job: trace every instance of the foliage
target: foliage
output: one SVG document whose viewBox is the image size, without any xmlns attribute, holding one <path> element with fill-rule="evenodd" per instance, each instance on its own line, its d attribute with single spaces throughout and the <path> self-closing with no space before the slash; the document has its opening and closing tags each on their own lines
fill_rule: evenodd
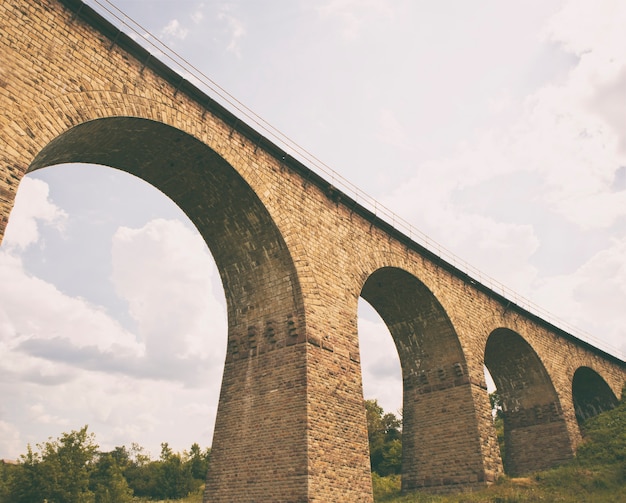
<svg viewBox="0 0 626 503">
<path fill-rule="evenodd" d="M 93 503 L 96 495 L 89 489 L 89 473 L 95 458 L 98 447 L 95 443 L 93 434 L 88 433 L 86 426 L 79 430 L 63 434 L 58 440 L 50 440 L 46 443 L 37 445 L 38 451 L 34 451 L 29 444 L 26 454 L 21 456 L 20 462 L 15 469 L 7 491 L 6 500 L 17 503 L 29 503 L 46 500 L 51 503 Z"/>
<path fill-rule="evenodd" d="M 133 492 L 123 474 L 120 462 L 125 462 L 116 456 L 116 451 L 100 454 L 92 472 L 90 478 L 90 487 L 95 495 L 95 503 L 128 503 L 132 501 Z"/>
<path fill-rule="evenodd" d="M 389 475 L 401 473 L 402 444 L 401 443 L 401 420 L 396 417 L 393 413 L 385 413 L 376 400 L 365 400 L 368 428 L 368 436 L 370 452 L 371 471 L 383 477 Z"/>
<path fill-rule="evenodd" d="M 45 501 L 49 503 L 131 503 L 141 497 L 151 500 L 178 499 L 193 494 L 193 498 L 187 501 L 201 501 L 201 491 L 208 464 L 209 448 L 203 451 L 194 442 L 189 452 L 174 453 L 167 443 L 163 443 L 160 460 L 152 461 L 139 445 L 133 444 L 130 449 L 119 447 L 110 452 L 98 452 L 94 434 L 88 433 L 86 426 L 79 430 L 63 434 L 60 438 L 39 444 L 35 450 L 29 445 L 17 464 L 0 463 L 0 503 L 37 503 Z"/>
<path fill-rule="evenodd" d="M 578 459 L 584 464 L 595 463 L 626 463 L 626 401 L 623 397 L 622 400 L 614 410 L 609 413 L 599 415 L 589 419 L 582 425 L 582 429 L 585 442 L 579 447 L 577 455 Z"/>
<path fill-rule="evenodd" d="M 401 490 L 401 479 L 400 475 L 390 475 L 383 477 L 372 471 L 372 480 L 373 492 L 375 501 L 386 501 L 390 498 L 399 495 Z"/>
</svg>

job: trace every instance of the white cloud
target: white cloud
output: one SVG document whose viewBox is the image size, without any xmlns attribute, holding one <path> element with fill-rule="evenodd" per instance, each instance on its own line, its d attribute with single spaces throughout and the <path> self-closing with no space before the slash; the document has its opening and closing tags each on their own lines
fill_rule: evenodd
<svg viewBox="0 0 626 503">
<path fill-rule="evenodd" d="M 10 222 L 6 230 L 2 247 L 24 249 L 38 241 L 40 237 L 39 228 L 40 223 L 51 226 L 62 232 L 68 215 L 49 199 L 49 187 L 45 182 L 35 179 L 25 177 L 20 184 Z"/>
<path fill-rule="evenodd" d="M 204 5 L 202 2 L 191 15 L 192 20 L 196 25 L 201 23 L 202 22 L 204 18 L 204 14 L 203 9 L 204 9 Z"/>
<path fill-rule="evenodd" d="M 175 221 L 155 220 L 138 229 L 120 228 L 113 238 L 113 280 L 123 299 L 128 301 L 139 328 L 135 334 L 124 328 L 101 307 L 80 298 L 67 295 L 51 284 L 29 273 L 20 254 L 25 247 L 38 244 L 40 235 L 35 224 L 42 221 L 51 226 L 65 221 L 68 215 L 49 201 L 47 183 L 26 178 L 20 190 L 21 202 L 12 213 L 5 243 L 0 250 L 0 375 L 0 389 L 4 405 L 0 409 L 0 431 L 8 433 L 0 441 L 0 457 L 15 458 L 24 451 L 27 442 L 35 443 L 86 424 L 98 434 L 98 443 L 109 448 L 136 441 L 158 454 L 158 443 L 168 439 L 174 448 L 182 450 L 195 441 L 210 445 L 226 343 L 226 317 L 222 299 L 215 297 L 212 284 L 215 266 L 202 239 L 182 223 Z M 187 410 L 186 427 L 179 432 L 180 410 Z M 26 225 L 30 232 L 16 232 L 14 227 Z"/>
<path fill-rule="evenodd" d="M 172 40 L 176 39 L 179 40 L 183 40 L 187 37 L 189 30 L 181 26 L 180 22 L 176 19 L 171 19 L 168 23 L 161 31 L 161 36 L 165 36 Z"/>
<path fill-rule="evenodd" d="M 382 108 L 379 112 L 379 130 L 378 137 L 380 141 L 392 147 L 401 149 L 412 150 L 412 144 L 407 135 L 407 131 L 391 109 L 387 108 Z"/>
<path fill-rule="evenodd" d="M 616 79 L 626 78 L 626 55 L 615 47 L 626 47 L 623 27 L 626 22 L 626 9 L 605 1 L 596 13 L 595 5 L 574 2 L 552 19 L 547 37 L 580 55 L 580 61 L 559 84 L 546 83 L 520 103 L 520 116 L 505 128 L 485 130 L 460 145 L 446 158 L 434 159 L 421 165 L 415 176 L 386 197 L 385 204 L 411 221 L 436 241 L 443 243 L 469 262 L 527 296 L 538 273 L 529 264 L 534 253 L 539 249 L 544 223 L 539 215 L 546 212 L 567 219 L 583 233 L 593 229 L 609 229 L 626 215 L 626 190 L 615 190 L 615 179 L 626 162 L 623 146 L 625 129 L 620 130 L 614 125 L 624 123 L 623 115 L 615 114 L 613 110 L 621 110 L 626 91 L 617 90 Z M 583 30 L 578 22 L 592 25 L 593 29 Z"/>
<path fill-rule="evenodd" d="M 353 40 L 359 37 L 369 22 L 375 22 L 383 18 L 393 18 L 394 13 L 389 3 L 382 0 L 329 0 L 324 4 L 317 8 L 319 14 L 324 17 L 337 19 L 341 23 L 342 29 L 342 36 L 348 40 Z"/>
<path fill-rule="evenodd" d="M 369 305 L 362 298 L 359 302 L 359 313 L 358 326 L 364 393 L 365 399 L 376 399 L 386 412 L 396 412 L 402 409 L 402 380 L 400 364 L 398 353 L 390 333 L 382 320 Z"/>
<path fill-rule="evenodd" d="M 626 253 L 626 237 L 612 240 L 610 246 L 598 252 L 571 274 L 548 277 L 539 281 L 535 293 L 536 301 L 547 310 L 562 319 L 568 320 L 572 325 L 586 332 L 583 336 L 601 347 L 603 343 L 621 351 L 622 355 L 626 356 L 626 340 L 624 327 L 626 327 L 626 312 L 624 308 L 624 298 L 626 298 L 626 267 L 624 260 Z"/>
<path fill-rule="evenodd" d="M 23 268 L 20 258 L 12 255 L 7 250 L 0 250 L 0 277 L 2 283 L 11 288 L 0 288 L 0 318 L 2 329 L 1 338 L 20 337 L 22 343 L 31 340 L 43 341 L 62 340 L 78 348 L 90 346 L 97 347 L 100 351 L 116 350 L 139 354 L 141 350 L 133 335 L 123 329 L 118 322 L 110 318 L 101 307 L 91 305 L 83 299 L 69 297 L 58 290 L 55 286 L 29 274 Z"/>
<path fill-rule="evenodd" d="M 18 453 L 24 453 L 24 447 L 21 443 L 20 432 L 17 427 L 4 421 L 0 421 L 0 452 L 2 455 L 7 454 L 12 457 L 4 458 L 0 458 L 1 459 L 17 460 L 18 456 Z"/>
<path fill-rule="evenodd" d="M 169 220 L 153 220 L 140 229 L 119 228 L 113 238 L 113 281 L 119 296 L 128 302 L 130 313 L 137 322 L 139 335 L 145 343 L 149 355 L 160 358 L 221 358 L 221 353 L 215 353 L 215 348 L 224 349 L 226 337 L 226 317 L 222 302 L 217 298 L 212 290 L 211 277 L 215 272 L 215 267 L 206 245 L 199 235 L 193 232 L 179 221 Z"/>
<path fill-rule="evenodd" d="M 223 23 L 225 23 L 228 33 L 228 38 L 227 51 L 232 53 L 239 58 L 242 56 L 240 44 L 246 33 L 246 28 L 244 23 L 239 19 L 226 10 L 222 10 L 218 15 L 218 20 Z"/>
</svg>

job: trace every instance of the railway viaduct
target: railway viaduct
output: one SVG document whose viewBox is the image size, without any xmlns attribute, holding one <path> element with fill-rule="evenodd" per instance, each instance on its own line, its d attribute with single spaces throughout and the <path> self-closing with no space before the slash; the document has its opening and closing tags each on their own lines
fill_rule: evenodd
<svg viewBox="0 0 626 503">
<path fill-rule="evenodd" d="M 493 482 L 503 472 L 484 375 L 487 366 L 504 401 L 508 472 L 514 475 L 548 467 L 572 457 L 581 439 L 579 420 L 616 405 L 626 378 L 626 364 L 516 305 L 416 243 L 290 156 L 157 59 L 80 0 L 2 0 L 0 8 L 0 238 L 4 232 L 21 178 L 28 172 L 59 163 L 74 162 L 102 164 L 134 174 L 156 187 L 181 207 L 205 239 L 220 272 L 228 307 L 228 346 L 205 495 L 209 502 L 372 502 L 372 496 L 357 328 L 357 303 L 361 296 L 381 315 L 393 338 L 400 358 L 403 380 L 403 490 L 462 491 Z"/>
</svg>

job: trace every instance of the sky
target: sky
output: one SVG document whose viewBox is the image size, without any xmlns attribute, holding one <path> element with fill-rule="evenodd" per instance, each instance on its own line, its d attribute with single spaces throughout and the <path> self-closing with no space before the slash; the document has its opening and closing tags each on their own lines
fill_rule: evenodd
<svg viewBox="0 0 626 503">
<path fill-rule="evenodd" d="M 626 2 L 550 0 L 520 2 L 480 1 L 366 0 L 224 0 L 114 0 L 115 5 L 142 26 L 137 41 L 161 41 L 278 130 L 334 170 L 333 176 L 353 184 L 485 277 L 493 279 L 557 319 L 558 324 L 619 356 L 626 354 L 626 57 Z M 103 450 L 136 442 L 156 459 L 163 441 L 179 452 L 195 443 L 210 447 L 227 342 L 224 293 L 210 251 L 181 210 L 148 183 L 108 167 L 86 165 L 45 167 L 22 180 L 0 254 L 0 458 L 15 459 L 31 446 L 88 424 Z M 388 412 L 401 410 L 400 364 L 388 332 L 376 313 L 362 301 L 358 311 L 365 398 L 376 398 Z M 85 2 L 106 15 L 104 0 L 89 0 Z"/>
</svg>

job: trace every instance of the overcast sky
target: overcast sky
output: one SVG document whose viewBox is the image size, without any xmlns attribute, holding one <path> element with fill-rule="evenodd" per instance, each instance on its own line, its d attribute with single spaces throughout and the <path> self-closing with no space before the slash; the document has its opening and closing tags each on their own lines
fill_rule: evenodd
<svg viewBox="0 0 626 503">
<path fill-rule="evenodd" d="M 626 3 L 621 1 L 497 1 L 271 0 L 265 1 L 115 0 L 114 4 L 259 115 L 355 185 L 465 261 L 616 352 L 626 353 L 626 50 Z M 78 165 L 46 168 L 28 175 L 22 182 L 0 254 L 0 458 L 15 458 L 33 444 L 88 424 L 104 450 L 137 442 L 157 458 L 164 440 L 176 450 L 188 449 L 192 442 L 210 446 L 227 340 L 224 294 L 209 250 L 179 208 L 145 182 L 109 168 Z M 359 325 L 366 397 L 377 398 L 387 411 L 401 408 L 400 370 L 391 339 L 378 316 L 362 304 Z M 94 0 L 86 2 L 102 12 Z"/>
</svg>

